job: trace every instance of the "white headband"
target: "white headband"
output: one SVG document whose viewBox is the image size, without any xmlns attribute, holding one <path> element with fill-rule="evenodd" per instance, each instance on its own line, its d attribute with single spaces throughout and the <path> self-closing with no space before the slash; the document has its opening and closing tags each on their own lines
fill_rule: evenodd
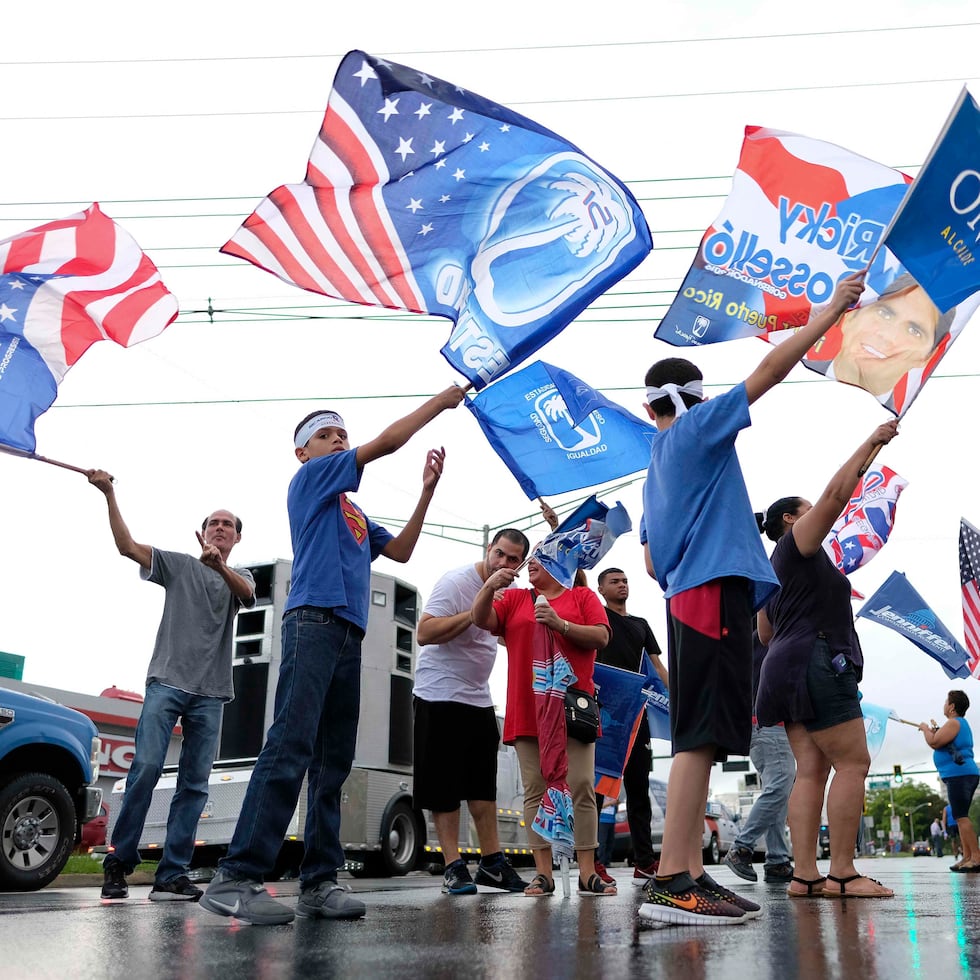
<svg viewBox="0 0 980 980">
<path fill-rule="evenodd" d="M 294 440 L 296 449 L 305 447 L 313 435 L 319 430 L 326 427 L 346 428 L 344 421 L 340 415 L 332 411 L 327 411 L 318 414 L 309 419 L 297 432 Z"/>
<path fill-rule="evenodd" d="M 651 403 L 663 397 L 669 397 L 675 409 L 675 416 L 679 417 L 687 412 L 687 407 L 681 395 L 688 394 L 699 399 L 703 399 L 703 386 L 701 380 L 693 380 L 680 386 L 675 383 L 667 383 L 660 387 L 646 387 L 647 400 Z"/>
</svg>

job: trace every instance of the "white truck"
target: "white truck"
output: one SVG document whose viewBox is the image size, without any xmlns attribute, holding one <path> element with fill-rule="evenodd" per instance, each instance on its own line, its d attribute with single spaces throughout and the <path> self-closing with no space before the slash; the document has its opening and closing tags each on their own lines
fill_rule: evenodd
<svg viewBox="0 0 980 980">
<path fill-rule="evenodd" d="M 368 626 L 362 647 L 361 710 L 353 769 L 342 790 L 341 839 L 351 872 L 356 875 L 403 875 L 435 857 L 439 849 L 434 830 L 412 800 L 413 748 L 412 692 L 417 651 L 416 630 L 420 602 L 416 588 L 390 575 L 372 573 Z M 250 567 L 256 582 L 256 605 L 239 612 L 235 629 L 234 672 L 235 699 L 225 706 L 217 756 L 209 781 L 209 797 L 198 826 L 194 866 L 213 866 L 230 843 L 254 764 L 271 721 L 280 660 L 281 617 L 289 587 L 290 561 L 280 560 Z M 512 858 L 529 855 L 523 821 L 523 790 L 514 749 L 501 745 L 498 757 L 498 820 L 502 847 Z M 167 818 L 176 783 L 176 766 L 169 766 L 157 786 L 139 846 L 148 857 L 163 850 Z M 274 876 L 294 874 L 301 860 L 307 797 L 305 783 L 287 831 Z M 461 854 L 478 854 L 475 832 L 464 803 L 461 818 Z M 108 840 L 125 788 L 124 779 L 113 788 Z"/>
</svg>

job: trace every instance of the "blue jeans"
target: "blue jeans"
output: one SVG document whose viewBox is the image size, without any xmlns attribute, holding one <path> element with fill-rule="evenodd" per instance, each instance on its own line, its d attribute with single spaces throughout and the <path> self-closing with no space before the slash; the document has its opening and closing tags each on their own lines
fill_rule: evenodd
<svg viewBox="0 0 980 980">
<path fill-rule="evenodd" d="M 216 751 L 223 704 L 222 699 L 192 694 L 152 681 L 147 684 L 144 701 L 135 735 L 135 753 L 127 778 L 125 795 L 112 834 L 113 856 L 122 863 L 125 874 L 131 873 L 140 860 L 138 846 L 154 789 L 161 775 L 174 727 L 180 717 L 183 735 L 175 793 L 170 806 L 164 850 L 155 875 L 157 882 L 165 882 L 187 873 L 193 853 L 199 819 L 208 799 L 208 779 Z"/>
<path fill-rule="evenodd" d="M 756 728 L 751 737 L 750 759 L 762 778 L 763 791 L 754 804 L 749 815 L 741 826 L 735 843 L 736 847 L 754 850 L 756 841 L 764 832 L 766 837 L 766 866 L 775 866 L 789 863 L 790 857 L 785 838 L 785 831 L 788 802 L 795 779 L 795 760 L 784 728 L 780 726 Z"/>
<path fill-rule="evenodd" d="M 326 880 L 334 880 L 345 859 L 340 842 L 340 792 L 352 766 L 355 751 L 360 697 L 361 633 L 355 626 L 334 617 L 330 609 L 303 607 L 287 612 L 282 624 L 282 657 L 275 699 L 275 717 L 253 771 L 232 841 L 220 867 L 232 876 L 261 881 L 273 869 L 298 800 L 304 775 L 308 775 L 308 805 L 304 833 L 304 857 L 300 870 L 301 888 L 311 888 Z"/>
</svg>

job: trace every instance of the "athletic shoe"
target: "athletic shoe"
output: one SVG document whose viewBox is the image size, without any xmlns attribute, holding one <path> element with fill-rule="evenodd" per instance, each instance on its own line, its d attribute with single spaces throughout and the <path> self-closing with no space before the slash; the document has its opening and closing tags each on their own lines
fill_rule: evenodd
<svg viewBox="0 0 980 980">
<path fill-rule="evenodd" d="M 198 901 L 203 894 L 203 890 L 192 884 L 186 875 L 181 875 L 173 879 L 163 882 L 155 882 L 149 896 L 150 901 Z"/>
<path fill-rule="evenodd" d="M 753 852 L 746 848 L 732 846 L 727 853 L 723 863 L 739 877 L 745 880 L 755 882 L 759 879 L 757 873 L 752 866 Z"/>
<path fill-rule="evenodd" d="M 128 897 L 128 886 L 124 872 L 122 863 L 117 859 L 110 857 L 103 862 L 104 878 L 101 894 L 102 899 L 124 899 Z"/>
<path fill-rule="evenodd" d="M 442 891 L 451 895 L 476 894 L 478 889 L 474 883 L 464 860 L 460 858 L 446 866 Z"/>
<path fill-rule="evenodd" d="M 742 923 L 747 919 L 743 910 L 727 902 L 696 884 L 688 872 L 676 875 L 654 878 L 644 886 L 645 903 L 641 906 L 638 913 L 641 919 L 661 925 L 724 926 Z"/>
<path fill-rule="evenodd" d="M 364 916 L 366 909 L 365 904 L 354 896 L 349 889 L 331 880 L 326 880 L 311 888 L 302 890 L 295 913 L 300 917 L 309 918 L 340 919 L 356 919 Z"/>
<path fill-rule="evenodd" d="M 295 918 L 293 910 L 272 898 L 260 882 L 244 878 L 237 878 L 225 871 L 219 869 L 199 901 L 200 907 L 219 915 L 228 916 L 257 925 L 287 924 Z"/>
<path fill-rule="evenodd" d="M 635 866 L 633 873 L 633 883 L 637 885 L 642 885 L 651 879 L 655 877 L 659 867 L 659 862 L 655 860 L 649 864 L 644 866 Z"/>
<path fill-rule="evenodd" d="M 502 853 L 498 855 L 491 855 L 480 860 L 475 877 L 475 884 L 504 890 L 510 892 L 523 892 L 529 883 L 520 877 L 508 859 Z"/>
<path fill-rule="evenodd" d="M 789 862 L 777 865 L 766 865 L 764 869 L 764 880 L 767 882 L 784 883 L 789 883 L 794 875 L 794 866 Z"/>
<path fill-rule="evenodd" d="M 721 900 L 742 910 L 747 918 L 755 918 L 760 916 L 762 912 L 761 906 L 739 895 L 716 882 L 706 871 L 695 881 L 698 886 L 711 893 Z"/>
<path fill-rule="evenodd" d="M 615 884 L 615 880 L 609 873 L 603 864 L 596 859 L 594 863 L 595 872 L 606 885 Z"/>
</svg>

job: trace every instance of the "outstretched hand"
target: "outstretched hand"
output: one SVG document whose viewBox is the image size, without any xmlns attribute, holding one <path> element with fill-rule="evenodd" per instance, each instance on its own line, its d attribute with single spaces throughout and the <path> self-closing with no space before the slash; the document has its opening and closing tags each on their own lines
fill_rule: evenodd
<svg viewBox="0 0 980 980">
<path fill-rule="evenodd" d="M 896 418 L 888 421 L 877 427 L 870 440 L 873 445 L 887 445 L 899 432 L 899 420 Z"/>
<path fill-rule="evenodd" d="M 199 560 L 204 564 L 216 570 L 225 564 L 221 554 L 215 546 L 206 542 L 200 531 L 195 531 L 196 536 L 202 548 L 202 553 Z"/>
<path fill-rule="evenodd" d="M 432 449 L 428 452 L 425 466 L 423 474 L 423 489 L 427 491 L 433 491 L 442 474 L 445 456 L 445 451 L 443 446 L 438 449 Z"/>
<path fill-rule="evenodd" d="M 540 498 L 540 504 L 542 515 L 552 530 L 553 531 L 557 528 L 559 523 L 558 516 L 550 505 L 544 500 Z"/>
<path fill-rule="evenodd" d="M 452 385 L 435 396 L 441 406 L 441 410 L 454 409 L 465 399 L 465 389 L 456 385 Z"/>
<path fill-rule="evenodd" d="M 865 271 L 853 273 L 839 281 L 836 288 L 831 301 L 832 307 L 842 313 L 857 303 L 865 287 Z"/>
<path fill-rule="evenodd" d="M 107 495 L 111 494 L 113 491 L 114 478 L 106 471 L 99 469 L 90 469 L 84 471 L 89 483 Z"/>
</svg>

